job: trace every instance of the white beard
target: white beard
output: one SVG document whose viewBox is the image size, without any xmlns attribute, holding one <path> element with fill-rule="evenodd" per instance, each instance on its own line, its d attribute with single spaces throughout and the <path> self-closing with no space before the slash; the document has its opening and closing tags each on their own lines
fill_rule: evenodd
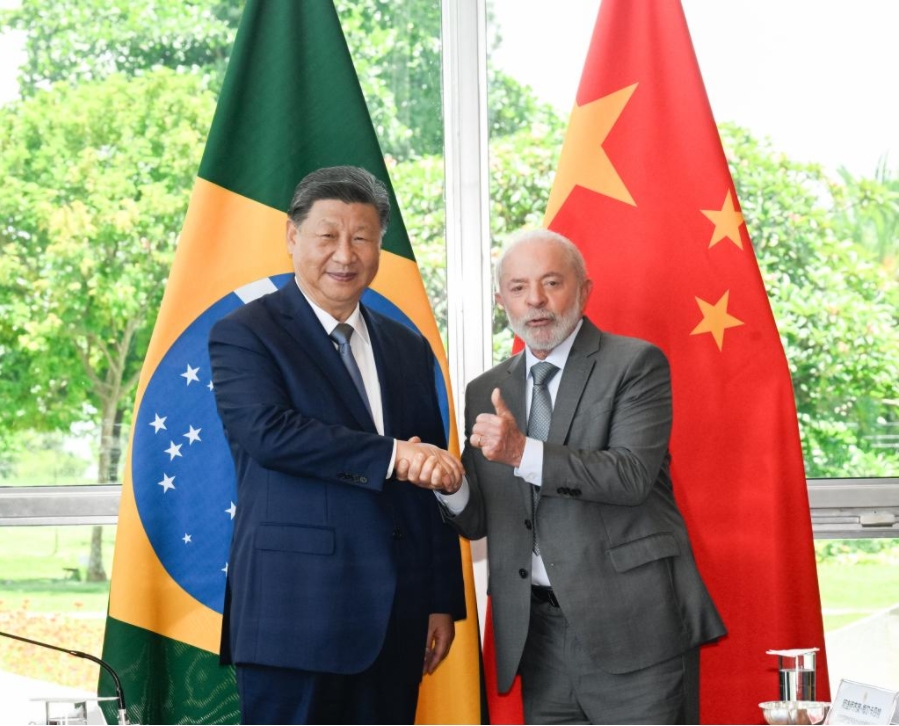
<svg viewBox="0 0 899 726">
<path fill-rule="evenodd" d="M 513 332 L 522 339 L 531 351 L 550 351 L 563 342 L 572 332 L 581 318 L 582 312 L 579 305 L 561 314 L 557 314 L 542 310 L 531 311 L 524 316 L 517 318 L 507 313 Z M 527 322 L 539 319 L 548 319 L 552 321 L 550 325 L 536 329 L 532 329 L 527 326 Z"/>
</svg>

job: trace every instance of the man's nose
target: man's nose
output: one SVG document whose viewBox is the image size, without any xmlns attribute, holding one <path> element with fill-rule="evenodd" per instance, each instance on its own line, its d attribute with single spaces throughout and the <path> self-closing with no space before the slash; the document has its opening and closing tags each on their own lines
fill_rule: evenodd
<svg viewBox="0 0 899 726">
<path fill-rule="evenodd" d="M 351 239 L 349 235 L 339 235 L 337 242 L 336 247 L 332 256 L 333 260 L 343 263 L 348 263 L 352 261 L 355 255 L 352 244 Z"/>
<path fill-rule="evenodd" d="M 529 285 L 527 297 L 527 304 L 532 307 L 543 307 L 546 303 L 546 296 L 542 285 Z"/>
</svg>

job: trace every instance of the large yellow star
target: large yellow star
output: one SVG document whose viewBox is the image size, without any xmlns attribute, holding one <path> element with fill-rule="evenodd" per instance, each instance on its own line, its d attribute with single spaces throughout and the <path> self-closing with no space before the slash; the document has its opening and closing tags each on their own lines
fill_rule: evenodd
<svg viewBox="0 0 899 726">
<path fill-rule="evenodd" d="M 721 210 L 699 210 L 715 224 L 709 249 L 725 238 L 734 242 L 738 248 L 743 249 L 739 228 L 745 222 L 742 213 L 736 210 L 730 190 L 728 190 Z"/>
<path fill-rule="evenodd" d="M 713 305 L 699 298 L 695 298 L 703 314 L 703 320 L 692 330 L 691 335 L 703 333 L 711 333 L 720 351 L 723 347 L 724 331 L 728 328 L 735 327 L 745 324 L 727 313 L 729 291 L 726 291 L 719 301 Z"/>
<path fill-rule="evenodd" d="M 602 146 L 637 86 L 633 84 L 582 106 L 575 106 L 571 114 L 544 220 L 544 226 L 548 226 L 576 185 L 627 203 L 636 206 L 634 201 Z"/>
</svg>

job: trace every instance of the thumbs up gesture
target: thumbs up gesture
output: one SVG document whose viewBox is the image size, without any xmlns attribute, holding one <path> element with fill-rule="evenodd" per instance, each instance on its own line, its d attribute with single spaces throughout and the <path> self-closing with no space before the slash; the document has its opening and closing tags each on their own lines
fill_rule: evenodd
<svg viewBox="0 0 899 726">
<path fill-rule="evenodd" d="M 494 413 L 481 413 L 477 417 L 469 438 L 470 445 L 481 450 L 482 454 L 489 460 L 504 463 L 514 467 L 519 466 L 524 449 L 526 438 L 519 429 L 513 415 L 505 403 L 499 389 L 495 387 L 491 396 Z"/>
</svg>

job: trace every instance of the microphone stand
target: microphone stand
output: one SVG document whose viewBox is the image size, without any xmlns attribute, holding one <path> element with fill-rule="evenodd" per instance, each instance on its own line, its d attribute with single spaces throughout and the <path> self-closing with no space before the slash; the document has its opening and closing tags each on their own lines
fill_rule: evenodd
<svg viewBox="0 0 899 726">
<path fill-rule="evenodd" d="M 126 726 L 130 723 L 128 719 L 125 698 L 119 677 L 110 665 L 101 659 L 84 652 L 60 647 L 1 631 L 0 636 L 65 653 L 77 657 L 89 660 L 98 664 L 110 675 L 114 682 L 118 705 L 117 722 L 118 726 Z"/>
</svg>

